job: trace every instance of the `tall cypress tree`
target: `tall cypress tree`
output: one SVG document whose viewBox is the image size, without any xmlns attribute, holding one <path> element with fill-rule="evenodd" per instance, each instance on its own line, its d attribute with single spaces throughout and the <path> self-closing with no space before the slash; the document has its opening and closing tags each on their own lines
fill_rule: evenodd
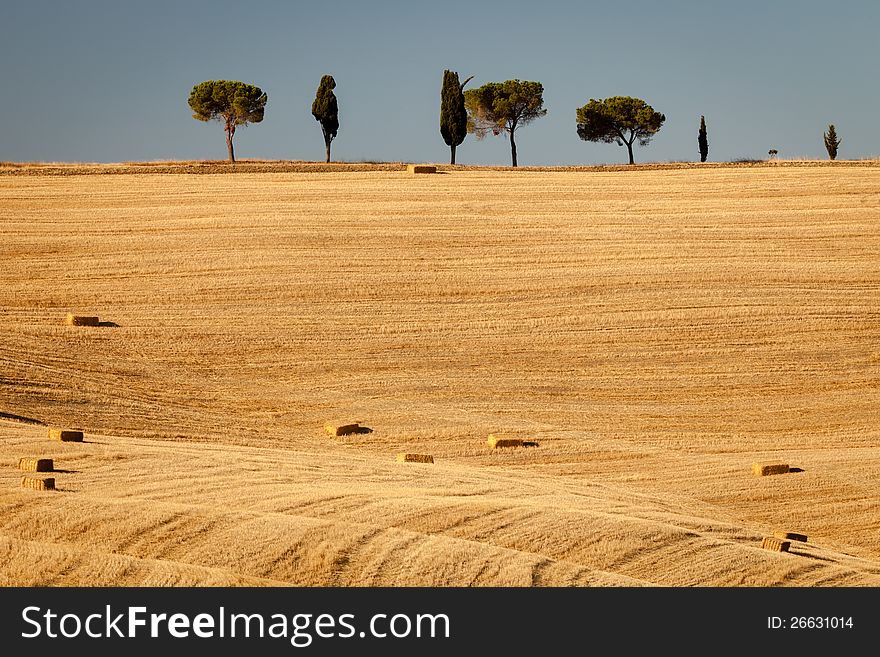
<svg viewBox="0 0 880 657">
<path fill-rule="evenodd" d="M 326 147 L 326 162 L 330 163 L 330 154 L 331 142 L 336 136 L 339 128 L 337 100 L 333 91 L 336 85 L 334 78 L 330 75 L 324 75 L 320 81 L 312 107 L 312 114 L 321 125 Z"/>
<path fill-rule="evenodd" d="M 701 116 L 700 125 L 698 135 L 698 142 L 701 162 L 705 162 L 708 155 L 708 146 L 706 126 L 704 116 Z"/>
<path fill-rule="evenodd" d="M 440 132 L 445 142 L 451 149 L 451 164 L 455 164 L 456 147 L 462 143 L 467 133 L 467 114 L 463 92 L 463 88 L 472 77 L 460 84 L 458 73 L 445 69 L 441 91 L 440 124 Z"/>
<path fill-rule="evenodd" d="M 824 143 L 830 159 L 835 160 L 837 155 L 838 147 L 842 141 L 836 135 L 835 125 L 831 124 L 828 128 L 827 132 L 823 135 L 824 139 Z"/>
</svg>

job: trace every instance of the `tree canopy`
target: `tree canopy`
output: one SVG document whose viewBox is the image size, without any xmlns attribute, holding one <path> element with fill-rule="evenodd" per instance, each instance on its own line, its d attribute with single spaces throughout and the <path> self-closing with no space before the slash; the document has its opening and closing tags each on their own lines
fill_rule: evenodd
<svg viewBox="0 0 880 657">
<path fill-rule="evenodd" d="M 326 153 L 326 162 L 330 162 L 330 147 L 332 140 L 336 137 L 339 126 L 337 100 L 333 90 L 336 86 L 334 78 L 330 75 L 325 75 L 321 78 L 312 107 L 312 114 L 321 125 L 325 143 Z"/>
<path fill-rule="evenodd" d="M 508 134 L 511 146 L 512 166 L 517 167 L 517 154 L 514 136 L 517 128 L 545 115 L 547 110 L 543 108 L 543 85 L 537 82 L 514 79 L 499 83 L 491 82 L 481 87 L 464 92 L 465 105 L 468 113 L 468 131 L 474 133 L 479 140 L 490 132 L 495 135 L 504 133 Z"/>
<path fill-rule="evenodd" d="M 835 127 L 832 123 L 823 135 L 825 147 L 831 160 L 835 160 L 837 156 L 839 146 L 841 141 L 837 136 Z"/>
<path fill-rule="evenodd" d="M 587 141 L 610 143 L 615 142 L 619 145 L 627 145 L 630 165 L 634 163 L 632 145 L 636 141 L 642 146 L 647 145 L 665 121 L 665 116 L 655 110 L 643 100 L 626 96 L 615 96 L 602 100 L 591 99 L 585 106 L 576 109 L 577 131 L 580 138 Z"/>
<path fill-rule="evenodd" d="M 450 70 L 444 70 L 441 92 L 440 123 L 440 132 L 445 142 L 451 148 L 451 164 L 455 164 L 456 147 L 463 142 L 467 134 L 468 117 L 464 97 L 463 88 L 473 76 L 460 83 L 458 73 Z"/>
<path fill-rule="evenodd" d="M 706 125 L 704 116 L 701 116 L 700 125 L 698 133 L 698 144 L 701 162 L 705 162 L 708 155 L 708 146 Z"/>
<path fill-rule="evenodd" d="M 257 123 L 263 121 L 268 96 L 258 87 L 238 81 L 220 80 L 210 80 L 197 84 L 192 88 L 188 102 L 195 119 L 202 121 L 218 120 L 224 124 L 230 163 L 234 161 L 233 137 L 237 126 L 245 126 L 250 123 Z"/>
</svg>

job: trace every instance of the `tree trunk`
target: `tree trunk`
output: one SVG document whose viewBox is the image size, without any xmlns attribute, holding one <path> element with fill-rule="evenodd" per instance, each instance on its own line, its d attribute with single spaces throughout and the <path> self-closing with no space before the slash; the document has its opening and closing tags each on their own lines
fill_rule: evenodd
<svg viewBox="0 0 880 657">
<path fill-rule="evenodd" d="M 231 131 L 228 127 L 227 130 L 227 135 L 226 139 L 228 151 L 229 161 L 231 163 L 235 163 L 233 143 L 234 127 Z"/>
<path fill-rule="evenodd" d="M 632 146 L 632 142 L 626 142 L 627 148 L 628 148 L 629 160 L 629 164 L 632 165 L 634 164 L 633 150 Z"/>
<path fill-rule="evenodd" d="M 455 159 L 456 147 L 454 144 L 450 146 L 451 150 L 451 157 L 450 164 L 453 165 L 455 164 Z"/>
<path fill-rule="evenodd" d="M 514 136 L 515 129 L 511 129 L 509 133 L 511 147 L 512 163 L 512 167 L 517 167 L 517 153 L 515 141 Z"/>
<path fill-rule="evenodd" d="M 330 150 L 331 152 L 331 140 L 325 137 L 326 155 L 326 163 L 330 163 L 331 159 Z"/>
</svg>

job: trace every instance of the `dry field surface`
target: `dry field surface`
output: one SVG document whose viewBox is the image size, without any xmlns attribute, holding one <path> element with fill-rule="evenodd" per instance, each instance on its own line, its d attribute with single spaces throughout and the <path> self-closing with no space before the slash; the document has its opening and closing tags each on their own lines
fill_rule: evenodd
<svg viewBox="0 0 880 657">
<path fill-rule="evenodd" d="M 617 171 L 500 171 L 459 169 L 415 177 L 397 169 L 186 175 L 137 171 L 128 174 L 0 175 L 0 585 L 257 585 L 880 586 L 880 163 L 853 166 L 674 167 Z M 761 549 L 761 539 L 780 529 L 809 535 L 785 553 Z M 54 459 L 54 473 L 24 473 L 16 467 L 20 457 Z M 84 443 L 49 441 L 46 426 L 84 430 Z M 752 462 L 791 464 L 792 473 L 760 477 L 752 474 Z M 54 492 L 22 488 L 24 475 L 55 477 Z M 524 439 L 526 446 L 491 450 L 488 434 Z M 100 317 L 102 326 L 64 326 L 66 313 Z M 323 430 L 327 421 L 370 428 L 338 437 Z M 432 455 L 435 463 L 398 462 L 397 453 Z"/>
</svg>

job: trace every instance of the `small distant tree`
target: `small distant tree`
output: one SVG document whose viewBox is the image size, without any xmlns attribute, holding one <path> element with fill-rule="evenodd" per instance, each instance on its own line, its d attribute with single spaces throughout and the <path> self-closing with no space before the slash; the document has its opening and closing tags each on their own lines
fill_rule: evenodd
<svg viewBox="0 0 880 657">
<path fill-rule="evenodd" d="M 490 82 L 477 89 L 464 92 L 465 105 L 468 113 L 468 132 L 474 133 L 477 138 L 481 139 L 490 132 L 495 135 L 506 133 L 509 137 L 511 148 L 512 166 L 517 167 L 517 151 L 515 141 L 516 129 L 546 114 L 547 110 L 543 108 L 543 85 L 537 82 L 514 79 L 499 83 Z"/>
<path fill-rule="evenodd" d="M 209 80 L 195 85 L 191 91 L 188 102 L 195 119 L 202 121 L 217 120 L 224 124 L 229 160 L 231 164 L 235 162 L 233 143 L 233 138 L 237 127 L 263 121 L 267 95 L 258 87 L 238 81 L 218 80 Z"/>
<path fill-rule="evenodd" d="M 450 164 L 455 164 L 456 147 L 462 143 L 466 136 L 467 132 L 468 119 L 463 90 L 465 85 L 471 80 L 473 75 L 460 84 L 458 73 L 445 69 L 441 89 L 440 132 L 445 142 L 451 149 L 451 157 Z"/>
<path fill-rule="evenodd" d="M 769 157 L 772 158 L 776 157 L 778 154 L 778 150 L 776 149 L 769 149 L 768 152 Z"/>
<path fill-rule="evenodd" d="M 837 155 L 839 144 L 840 146 L 841 141 L 837 136 L 834 124 L 829 124 L 827 131 L 823 135 L 824 139 L 824 143 L 830 159 L 835 160 Z"/>
<path fill-rule="evenodd" d="M 627 145 L 630 164 L 634 164 L 632 144 L 637 141 L 642 147 L 648 145 L 652 137 L 659 131 L 665 120 L 665 116 L 655 110 L 643 100 L 625 96 L 617 96 L 602 100 L 591 99 L 587 104 L 576 110 L 577 132 L 580 138 L 586 141 L 610 143 L 615 142 L 620 146 Z"/>
<path fill-rule="evenodd" d="M 700 126 L 698 133 L 698 143 L 701 162 L 705 162 L 708 154 L 708 146 L 706 126 L 704 116 L 701 116 Z"/>
<path fill-rule="evenodd" d="M 334 78 L 330 75 L 324 75 L 320 81 L 312 107 L 312 114 L 321 125 L 325 143 L 326 153 L 326 162 L 330 162 L 331 143 L 336 136 L 339 128 L 337 100 L 333 91 L 336 85 Z"/>
</svg>

